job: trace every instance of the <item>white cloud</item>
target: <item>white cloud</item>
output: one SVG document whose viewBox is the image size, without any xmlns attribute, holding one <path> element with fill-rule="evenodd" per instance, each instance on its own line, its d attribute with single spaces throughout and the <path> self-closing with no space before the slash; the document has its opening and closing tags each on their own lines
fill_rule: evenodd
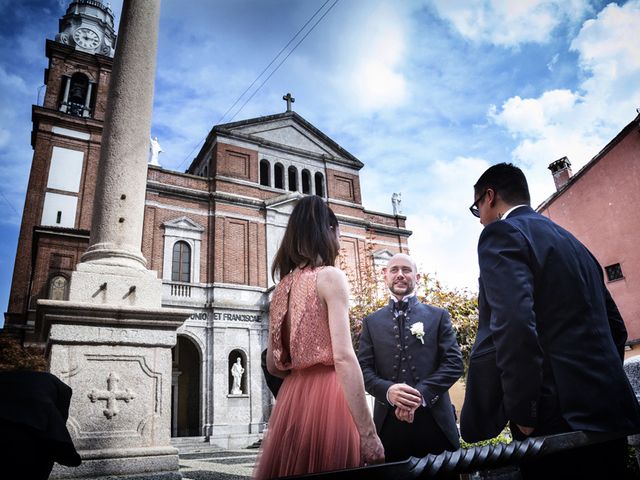
<svg viewBox="0 0 640 480">
<path fill-rule="evenodd" d="M 554 191 L 551 175 L 546 169 L 549 163 L 565 155 L 572 163 L 574 172 L 586 163 L 635 116 L 635 107 L 640 106 L 640 53 L 637 48 L 637 30 L 636 25 L 640 24 L 640 0 L 629 2 L 622 7 L 612 4 L 604 8 L 595 19 L 586 21 L 571 45 L 571 49 L 578 53 L 583 79 L 576 91 L 564 90 L 550 90 L 535 98 L 522 98 L 516 95 L 504 102 L 500 108 L 491 108 L 488 115 L 495 123 L 507 129 L 519 142 L 512 153 L 514 160 L 528 170 L 534 203 L 541 201 Z"/>
<path fill-rule="evenodd" d="M 565 21 L 573 22 L 579 20 L 590 8 L 589 2 L 584 0 L 442 0 L 434 0 L 433 4 L 441 17 L 449 21 L 462 36 L 472 41 L 485 42 L 507 47 L 515 47 L 525 42 L 545 43 L 550 40 L 552 32 Z"/>
<path fill-rule="evenodd" d="M 342 95 L 344 104 L 354 107 L 361 112 L 369 112 L 398 107 L 405 103 L 408 98 L 407 84 L 403 71 L 406 50 L 407 34 L 406 18 L 400 8 L 384 3 L 375 5 L 361 21 L 359 27 L 344 35 L 340 44 L 340 60 L 330 75 L 332 76 L 331 84 Z"/>
<path fill-rule="evenodd" d="M 412 185 L 403 196 L 403 201 L 406 205 L 407 227 L 413 231 L 409 244 L 411 253 L 423 272 L 434 273 L 447 285 L 477 290 L 478 265 L 476 251 L 477 239 L 482 228 L 478 220 L 471 215 L 468 209 L 473 200 L 473 185 L 484 171 L 489 167 L 490 163 L 480 158 L 458 157 L 451 160 L 438 160 L 427 167 L 424 175 L 416 175 L 416 185 Z M 425 184 L 422 190 L 416 186 L 421 182 Z"/>
</svg>

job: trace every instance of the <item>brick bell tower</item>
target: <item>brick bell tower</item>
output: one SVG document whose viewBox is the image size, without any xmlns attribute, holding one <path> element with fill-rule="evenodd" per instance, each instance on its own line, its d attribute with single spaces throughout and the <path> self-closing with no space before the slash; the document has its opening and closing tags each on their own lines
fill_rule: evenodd
<svg viewBox="0 0 640 480">
<path fill-rule="evenodd" d="M 78 0 L 70 3 L 65 14 L 59 21 L 59 31 L 54 40 L 46 40 L 46 55 L 49 61 L 43 77 L 47 89 L 41 105 L 33 105 L 31 145 L 34 151 L 15 262 L 8 310 L 5 314 L 5 328 L 22 336 L 26 342 L 38 341 L 35 320 L 36 300 L 44 298 L 67 300 L 70 275 L 88 245 L 106 102 L 116 42 L 113 11 L 99 0 Z"/>
</svg>

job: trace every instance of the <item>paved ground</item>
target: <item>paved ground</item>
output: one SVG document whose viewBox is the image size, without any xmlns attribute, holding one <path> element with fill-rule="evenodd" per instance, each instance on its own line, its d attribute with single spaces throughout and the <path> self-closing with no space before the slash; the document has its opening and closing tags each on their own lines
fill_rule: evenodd
<svg viewBox="0 0 640 480">
<path fill-rule="evenodd" d="M 185 480 L 239 480 L 250 479 L 258 452 L 258 449 L 223 450 L 219 449 L 214 450 L 210 448 L 201 451 L 181 452 L 179 456 L 180 471 Z"/>
</svg>

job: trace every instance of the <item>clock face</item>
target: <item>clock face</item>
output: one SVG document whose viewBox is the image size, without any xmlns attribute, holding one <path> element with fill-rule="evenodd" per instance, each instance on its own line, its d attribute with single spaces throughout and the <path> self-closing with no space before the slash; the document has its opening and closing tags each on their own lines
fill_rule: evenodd
<svg viewBox="0 0 640 480">
<path fill-rule="evenodd" d="M 98 34 L 94 31 L 88 28 L 81 27 L 75 30 L 73 37 L 77 45 L 82 48 L 89 49 L 95 49 L 100 43 L 100 38 Z"/>
</svg>

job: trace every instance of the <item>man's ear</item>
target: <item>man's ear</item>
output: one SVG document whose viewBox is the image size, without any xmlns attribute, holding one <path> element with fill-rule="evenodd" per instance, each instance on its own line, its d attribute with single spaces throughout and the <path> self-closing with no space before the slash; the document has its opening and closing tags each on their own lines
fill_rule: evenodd
<svg viewBox="0 0 640 480">
<path fill-rule="evenodd" d="M 415 278 L 416 279 L 416 283 L 420 281 L 421 277 L 421 274 L 420 273 L 416 273 Z"/>
<path fill-rule="evenodd" d="M 382 273 L 385 277 L 387 275 L 388 269 L 387 267 L 383 267 L 382 269 Z"/>
<path fill-rule="evenodd" d="M 497 199 L 495 190 L 491 188 L 488 188 L 486 192 L 487 201 L 489 206 L 491 207 L 495 206 Z"/>
</svg>

